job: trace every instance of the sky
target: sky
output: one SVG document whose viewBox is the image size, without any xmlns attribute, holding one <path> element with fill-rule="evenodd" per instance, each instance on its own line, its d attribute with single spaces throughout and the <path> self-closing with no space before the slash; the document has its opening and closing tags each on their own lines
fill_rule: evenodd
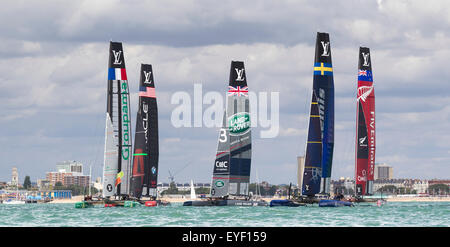
<svg viewBox="0 0 450 247">
<path fill-rule="evenodd" d="M 178 182 L 210 182 L 217 145 L 219 127 L 174 127 L 171 121 L 172 112 L 178 105 L 170 103 L 175 92 L 194 93 L 194 84 L 200 84 L 204 94 L 214 91 L 226 94 L 231 60 L 244 61 L 249 90 L 253 92 L 279 92 L 279 134 L 274 138 L 261 138 L 259 134 L 264 128 L 260 126 L 252 129 L 252 160 L 251 181 L 268 181 L 275 184 L 296 182 L 296 156 L 304 155 L 313 75 L 314 47 L 317 32 L 328 32 L 330 36 L 335 88 L 335 145 L 331 179 L 354 176 L 357 67 L 359 46 L 370 47 L 376 100 L 376 162 L 393 166 L 395 178 L 450 179 L 450 71 L 447 66 L 450 55 L 450 1 L 382 1 L 282 1 L 191 1 L 96 0 L 76 1 L 43 0 L 38 2 L 10 1 L 3 3 L 0 12 L 0 93 L 0 181 L 10 181 L 12 168 L 17 166 L 21 182 L 27 174 L 33 181 L 44 178 L 47 171 L 56 171 L 56 162 L 74 160 L 83 162 L 86 175 L 91 165 L 93 178 L 102 176 L 103 162 L 107 75 L 109 40 L 123 42 L 124 53 L 131 95 L 132 115 L 137 112 L 139 71 L 141 62 L 152 64 L 158 101 L 160 149 L 159 162 L 159 182 L 169 182 L 169 170 Z"/>
</svg>

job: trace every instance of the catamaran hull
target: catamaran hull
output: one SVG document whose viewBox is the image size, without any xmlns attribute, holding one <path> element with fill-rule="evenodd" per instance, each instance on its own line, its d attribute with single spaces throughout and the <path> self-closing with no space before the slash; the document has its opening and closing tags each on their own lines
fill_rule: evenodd
<svg viewBox="0 0 450 247">
<path fill-rule="evenodd" d="M 301 203 L 296 201 L 288 200 L 272 200 L 270 203 L 270 207 L 281 206 L 293 207 L 306 206 L 306 203 Z"/>
<path fill-rule="evenodd" d="M 187 201 L 183 203 L 183 206 L 268 206 L 268 203 L 264 201 L 241 200 L 203 200 L 199 201 Z"/>
</svg>

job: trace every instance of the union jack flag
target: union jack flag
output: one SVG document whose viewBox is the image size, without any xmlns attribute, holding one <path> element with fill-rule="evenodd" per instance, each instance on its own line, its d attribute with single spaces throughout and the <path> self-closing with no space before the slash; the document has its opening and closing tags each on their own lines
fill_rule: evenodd
<svg viewBox="0 0 450 247">
<path fill-rule="evenodd" d="M 358 75 L 359 76 L 367 76 L 367 71 L 365 70 L 359 70 Z"/>
<path fill-rule="evenodd" d="M 235 96 L 233 95 L 242 96 L 248 96 L 248 86 L 241 87 L 239 86 L 235 87 L 229 86 L 228 95 L 229 96 Z"/>
</svg>

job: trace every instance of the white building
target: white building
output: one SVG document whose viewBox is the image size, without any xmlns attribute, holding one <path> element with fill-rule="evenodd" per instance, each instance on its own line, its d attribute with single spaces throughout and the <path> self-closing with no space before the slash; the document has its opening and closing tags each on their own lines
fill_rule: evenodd
<svg viewBox="0 0 450 247">
<path fill-rule="evenodd" d="M 73 176 L 82 176 L 83 174 L 83 165 L 81 162 L 73 161 L 61 161 L 63 162 L 58 162 L 56 166 L 57 170 L 57 172 L 64 173 L 72 173 Z"/>
<path fill-rule="evenodd" d="M 429 185 L 427 180 L 423 180 L 421 181 L 417 181 L 417 182 L 412 185 L 414 186 L 412 186 L 415 191 L 416 189 L 417 194 L 426 193 L 427 193 L 428 187 Z"/>
</svg>

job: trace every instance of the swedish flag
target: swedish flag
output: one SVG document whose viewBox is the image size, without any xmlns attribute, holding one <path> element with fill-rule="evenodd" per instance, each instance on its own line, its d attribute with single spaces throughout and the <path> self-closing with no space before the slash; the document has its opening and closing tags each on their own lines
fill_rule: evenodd
<svg viewBox="0 0 450 247">
<path fill-rule="evenodd" d="M 333 75 L 333 71 L 332 66 L 330 63 L 315 63 L 314 66 L 314 75 Z"/>
</svg>

